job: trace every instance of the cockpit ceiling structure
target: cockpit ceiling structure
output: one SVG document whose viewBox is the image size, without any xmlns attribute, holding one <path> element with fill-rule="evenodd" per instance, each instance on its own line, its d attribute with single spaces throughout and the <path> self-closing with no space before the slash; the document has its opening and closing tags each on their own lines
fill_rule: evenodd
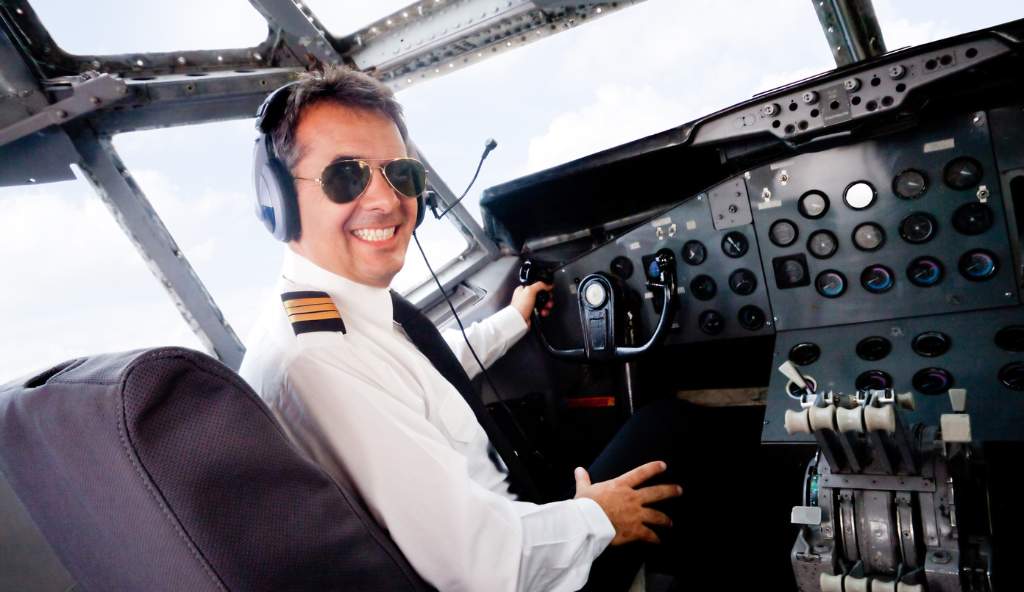
<svg viewBox="0 0 1024 592">
<path fill-rule="evenodd" d="M 420 0 L 344 36 L 334 36 L 306 4 L 292 0 L 251 0 L 251 4 L 268 22 L 268 35 L 262 43 L 248 48 L 108 55 L 76 55 L 65 52 L 47 30 L 29 1 L 0 0 L 0 187 L 72 180 L 75 165 L 97 191 L 204 345 L 228 366 L 237 368 L 245 351 L 242 343 L 111 144 L 117 133 L 251 117 L 267 93 L 319 63 L 344 64 L 372 74 L 397 90 L 450 72 L 631 6 L 643 0 Z M 870 0 L 816 0 L 812 2 L 838 66 L 884 53 L 885 47 Z M 460 205 L 452 211 L 460 230 L 478 246 L 469 265 L 443 279 L 449 286 L 496 256 L 494 243 Z M 439 178 L 432 187 L 447 204 L 455 201 L 451 192 Z"/>
</svg>

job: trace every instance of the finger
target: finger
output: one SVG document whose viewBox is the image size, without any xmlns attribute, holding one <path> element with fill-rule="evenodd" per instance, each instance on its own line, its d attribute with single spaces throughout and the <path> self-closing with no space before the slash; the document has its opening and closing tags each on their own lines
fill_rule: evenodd
<svg viewBox="0 0 1024 592">
<path fill-rule="evenodd" d="M 683 493 L 682 487 L 673 483 L 668 485 L 658 485 L 645 487 L 637 490 L 640 496 L 641 502 L 644 505 L 679 496 Z"/>
<path fill-rule="evenodd" d="M 641 531 L 639 536 L 639 540 L 654 544 L 660 544 L 661 542 L 660 538 L 651 529 L 644 527 Z"/>
<path fill-rule="evenodd" d="M 589 487 L 591 484 L 590 478 L 588 473 L 585 469 L 581 467 L 577 467 L 574 472 L 574 475 L 576 483 L 576 489 L 577 493 L 583 488 Z"/>
<path fill-rule="evenodd" d="M 644 524 L 668 527 L 672 527 L 672 521 L 666 513 L 647 508 L 641 512 L 641 519 Z"/>
<path fill-rule="evenodd" d="M 668 466 L 662 461 L 652 461 L 636 468 L 622 475 L 618 479 L 627 485 L 634 488 L 656 475 L 665 471 Z"/>
</svg>

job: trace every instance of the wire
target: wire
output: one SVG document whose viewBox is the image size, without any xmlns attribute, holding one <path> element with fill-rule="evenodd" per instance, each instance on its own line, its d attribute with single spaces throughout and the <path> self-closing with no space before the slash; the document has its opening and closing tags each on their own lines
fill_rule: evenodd
<svg viewBox="0 0 1024 592">
<path fill-rule="evenodd" d="M 500 405 L 504 408 L 524 443 L 529 443 L 529 439 L 515 417 L 511 409 L 491 378 L 471 344 L 466 334 L 464 326 L 444 288 L 429 262 L 415 231 L 413 231 L 413 238 L 430 273 L 445 300 L 457 323 L 466 344 L 479 367 L 484 378 L 494 393 Z M 519 457 L 523 457 L 513 444 L 513 450 Z M 532 453 L 543 459 L 538 450 L 534 449 Z"/>
<path fill-rule="evenodd" d="M 488 139 L 485 145 L 485 149 L 481 156 L 474 174 L 471 180 L 462 194 L 456 199 L 439 215 L 434 211 L 435 218 L 439 220 L 442 218 L 465 198 L 477 179 L 483 164 L 489 154 L 498 144 L 492 139 Z"/>
</svg>

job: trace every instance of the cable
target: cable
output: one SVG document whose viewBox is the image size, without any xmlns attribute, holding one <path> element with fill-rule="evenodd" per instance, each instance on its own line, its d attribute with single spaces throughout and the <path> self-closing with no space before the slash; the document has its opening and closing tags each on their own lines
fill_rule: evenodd
<svg viewBox="0 0 1024 592">
<path fill-rule="evenodd" d="M 470 182 L 462 194 L 440 214 L 436 214 L 436 203 L 431 203 L 431 208 L 435 218 L 439 220 L 443 217 L 464 199 L 477 179 L 482 167 L 484 161 L 492 150 L 497 147 L 497 142 L 493 139 L 488 139 L 485 144 L 485 149 L 479 161 L 475 172 Z"/>
<path fill-rule="evenodd" d="M 494 393 L 500 405 L 505 409 L 515 428 L 524 443 L 529 443 L 529 439 L 515 417 L 512 411 L 492 380 L 470 342 L 466 334 L 464 326 L 453 305 L 428 260 L 415 231 L 413 231 L 413 238 L 419 250 L 428 270 L 439 289 L 458 325 L 465 342 L 474 359 L 480 368 L 481 373 Z M 534 447 L 531 453 L 543 459 L 543 455 Z M 513 451 L 521 458 L 525 458 L 519 452 L 513 444 Z"/>
</svg>

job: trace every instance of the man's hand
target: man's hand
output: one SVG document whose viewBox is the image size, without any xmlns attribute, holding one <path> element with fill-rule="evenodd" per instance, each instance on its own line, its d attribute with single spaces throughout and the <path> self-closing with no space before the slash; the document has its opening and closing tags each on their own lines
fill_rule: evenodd
<svg viewBox="0 0 1024 592">
<path fill-rule="evenodd" d="M 542 291 L 546 291 L 550 292 L 553 288 L 553 285 L 538 281 L 526 286 L 518 286 L 515 290 L 512 296 L 511 304 L 518 310 L 525 320 L 528 326 L 530 326 L 532 316 L 532 312 L 536 306 L 537 295 Z M 542 308 L 538 310 L 538 314 L 545 317 L 549 314 L 553 306 L 553 301 L 550 298 Z"/>
<path fill-rule="evenodd" d="M 589 498 L 595 500 L 604 511 L 614 526 L 616 533 L 611 545 L 619 545 L 639 540 L 654 543 L 660 543 L 660 539 L 647 525 L 671 526 L 672 522 L 668 516 L 662 512 L 645 507 L 649 504 L 681 495 L 682 487 L 675 485 L 659 485 L 637 488 L 641 484 L 666 469 L 667 465 L 661 461 L 655 461 L 640 466 L 612 480 L 591 484 L 589 474 L 582 467 L 575 469 L 576 489 L 575 498 Z"/>
</svg>

